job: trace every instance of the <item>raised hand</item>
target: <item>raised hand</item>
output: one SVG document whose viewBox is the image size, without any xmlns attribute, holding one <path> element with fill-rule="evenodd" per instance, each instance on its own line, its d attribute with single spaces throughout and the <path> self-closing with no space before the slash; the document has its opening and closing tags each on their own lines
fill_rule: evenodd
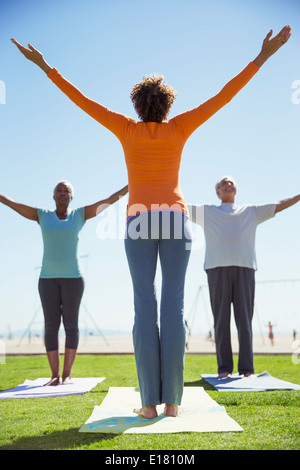
<svg viewBox="0 0 300 470">
<path fill-rule="evenodd" d="M 286 43 L 291 35 L 291 27 L 289 26 L 285 26 L 274 38 L 270 39 L 273 33 L 273 32 L 272 28 L 270 31 L 267 35 L 263 42 L 262 48 L 262 52 L 270 57 L 272 55 L 281 47 Z"/>
<path fill-rule="evenodd" d="M 36 49 L 30 44 L 28 44 L 28 48 L 27 48 L 23 46 L 17 41 L 15 39 L 11 39 L 12 42 L 17 46 L 20 51 L 25 57 L 27 59 L 31 61 L 40 67 L 44 72 L 48 74 L 50 72 L 51 68 L 46 62 L 43 57 L 42 53 L 40 52 Z"/>
<path fill-rule="evenodd" d="M 291 35 L 291 27 L 288 25 L 283 28 L 275 37 L 271 39 L 273 32 L 272 28 L 265 38 L 263 42 L 262 48 L 260 53 L 253 62 L 259 67 L 267 60 L 276 52 L 287 42 Z"/>
</svg>

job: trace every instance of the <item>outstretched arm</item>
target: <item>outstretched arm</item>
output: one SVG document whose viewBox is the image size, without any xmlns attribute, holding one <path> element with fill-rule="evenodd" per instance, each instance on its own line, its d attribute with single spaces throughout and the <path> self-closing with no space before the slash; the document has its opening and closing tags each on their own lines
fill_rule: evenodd
<svg viewBox="0 0 300 470">
<path fill-rule="evenodd" d="M 38 213 L 37 208 L 36 208 L 19 203 L 16 202 L 2 194 L 0 194 L 0 202 L 14 210 L 24 217 L 31 220 L 38 221 Z"/>
<path fill-rule="evenodd" d="M 285 26 L 278 35 L 271 39 L 272 29 L 264 39 L 261 51 L 254 61 L 250 62 L 239 74 L 234 77 L 222 88 L 220 92 L 197 107 L 185 113 L 181 114 L 172 119 L 180 125 L 182 132 L 189 136 L 194 130 L 205 122 L 224 106 L 231 101 L 234 96 L 247 84 L 258 71 L 265 61 L 287 42 L 291 34 L 291 30 L 290 26 Z"/>
<path fill-rule="evenodd" d="M 280 201 L 276 204 L 275 213 L 279 212 L 293 205 L 299 201 L 300 201 L 300 194 L 297 195 Z"/>
<path fill-rule="evenodd" d="M 44 59 L 42 53 L 37 50 L 30 44 L 28 45 L 28 49 L 23 46 L 14 39 L 11 40 L 25 57 L 40 67 L 58 88 L 78 106 L 89 115 L 111 131 L 119 138 L 122 136 L 127 127 L 129 118 L 121 113 L 113 112 L 99 103 L 85 96 L 80 90 L 67 80 L 54 68 L 50 67 L 48 63 Z"/>
<path fill-rule="evenodd" d="M 110 196 L 106 199 L 99 201 L 98 202 L 91 205 L 85 207 L 85 220 L 87 220 L 94 217 L 104 210 L 110 205 L 119 200 L 119 198 L 123 197 L 128 191 L 128 185 L 123 188 Z"/>
<path fill-rule="evenodd" d="M 262 48 L 260 53 L 253 62 L 259 67 L 272 55 L 284 44 L 286 43 L 291 35 L 291 27 L 288 25 L 283 28 L 275 37 L 271 39 L 273 32 L 272 28 L 267 35 L 263 42 Z M 50 72 L 51 68 L 48 63 L 44 59 L 42 53 L 37 50 L 30 44 L 28 44 L 28 49 L 21 45 L 19 42 L 12 38 L 11 41 L 17 46 L 20 51 L 27 59 L 31 61 L 37 65 L 47 74 Z"/>
</svg>

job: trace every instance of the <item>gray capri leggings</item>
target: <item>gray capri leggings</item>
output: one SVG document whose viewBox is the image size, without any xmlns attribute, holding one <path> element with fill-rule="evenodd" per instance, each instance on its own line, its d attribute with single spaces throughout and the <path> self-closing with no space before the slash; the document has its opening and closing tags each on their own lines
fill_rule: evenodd
<svg viewBox="0 0 300 470">
<path fill-rule="evenodd" d="M 65 348 L 77 349 L 79 340 L 78 318 L 80 305 L 84 288 L 84 282 L 83 278 L 40 278 L 38 287 L 45 319 L 45 346 L 47 351 L 51 351 L 58 350 L 58 334 L 62 317 L 66 335 L 66 339 Z"/>
</svg>

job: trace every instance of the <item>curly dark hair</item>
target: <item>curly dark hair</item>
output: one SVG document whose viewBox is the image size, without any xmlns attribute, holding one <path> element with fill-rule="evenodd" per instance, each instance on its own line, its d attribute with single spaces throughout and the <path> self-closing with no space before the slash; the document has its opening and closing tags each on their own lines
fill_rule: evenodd
<svg viewBox="0 0 300 470">
<path fill-rule="evenodd" d="M 164 77 L 155 74 L 143 77 L 140 83 L 135 84 L 130 95 L 134 107 L 138 115 L 143 122 L 156 122 L 160 123 L 165 120 L 176 97 L 176 91 L 170 86 L 164 82 Z"/>
</svg>

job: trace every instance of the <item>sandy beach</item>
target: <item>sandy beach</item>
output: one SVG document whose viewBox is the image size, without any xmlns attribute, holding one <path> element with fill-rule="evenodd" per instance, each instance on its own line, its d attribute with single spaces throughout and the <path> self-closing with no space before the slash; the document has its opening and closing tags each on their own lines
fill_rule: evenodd
<svg viewBox="0 0 300 470">
<path fill-rule="evenodd" d="M 89 336 L 87 337 L 81 337 L 78 350 L 78 354 L 133 354 L 133 345 L 131 336 L 115 336 L 105 337 Z M 288 354 L 292 355 L 296 351 L 300 352 L 300 340 L 293 342 L 292 335 L 277 334 L 274 339 L 274 345 L 271 344 L 268 336 L 254 335 L 253 342 L 253 349 L 255 354 Z M 0 354 L 11 355 L 20 355 L 43 354 L 45 353 L 43 338 L 39 337 L 35 337 L 30 339 L 28 338 L 19 338 L 8 340 L 4 338 L 0 340 L 1 346 Z M 186 351 L 187 354 L 215 354 L 215 343 L 204 336 L 194 336 L 188 337 L 188 343 Z M 232 336 L 232 347 L 233 353 L 238 353 L 238 341 L 236 336 Z M 64 349 L 64 337 L 60 337 L 60 352 L 63 353 Z"/>
</svg>

